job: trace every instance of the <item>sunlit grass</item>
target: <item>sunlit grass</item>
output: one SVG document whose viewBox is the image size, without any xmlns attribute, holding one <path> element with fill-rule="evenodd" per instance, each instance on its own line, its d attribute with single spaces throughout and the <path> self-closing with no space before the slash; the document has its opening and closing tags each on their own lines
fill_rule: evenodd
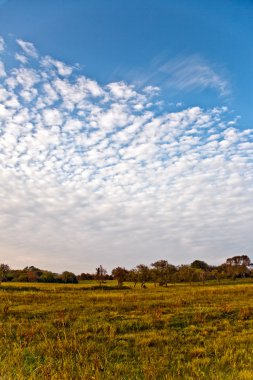
<svg viewBox="0 0 253 380">
<path fill-rule="evenodd" d="M 37 379 L 75 380 L 82 379 L 235 379 L 253 379 L 253 284 L 216 285 L 184 284 L 169 286 L 165 288 L 149 286 L 145 289 L 135 288 L 130 283 L 126 284 L 130 289 L 117 290 L 114 281 L 104 285 L 113 289 L 95 289 L 96 282 L 89 282 L 76 285 L 44 284 L 2 284 L 0 290 L 1 310 L 0 339 L 0 380 Z"/>
</svg>

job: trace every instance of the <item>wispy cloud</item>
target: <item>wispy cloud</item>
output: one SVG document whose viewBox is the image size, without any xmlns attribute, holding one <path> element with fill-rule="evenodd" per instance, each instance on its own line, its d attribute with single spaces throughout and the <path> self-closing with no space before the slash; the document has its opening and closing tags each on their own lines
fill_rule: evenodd
<svg viewBox="0 0 253 380">
<path fill-rule="evenodd" d="M 17 39 L 17 44 L 20 46 L 24 53 L 33 58 L 38 58 L 38 54 L 37 51 L 32 43 L 30 42 L 25 41 L 21 39 Z"/>
<path fill-rule="evenodd" d="M 110 268 L 114 265 L 134 265 L 140 262 L 148 263 L 164 256 L 173 263 L 188 262 L 196 257 L 212 262 L 234 253 L 248 252 L 252 246 L 253 210 L 253 129 L 241 130 L 236 127 L 236 120 L 228 120 L 226 108 L 202 109 L 198 106 L 169 112 L 156 107 L 158 87 L 147 86 L 138 90 L 122 81 L 102 86 L 97 82 L 75 72 L 74 68 L 48 57 L 39 58 L 36 52 L 37 60 L 35 65 L 23 61 L 1 78 L 0 97 L 0 245 L 3 260 L 14 266 L 31 264 L 59 270 L 68 268 L 77 272 L 92 270 L 100 263 Z M 174 64 L 171 76 L 183 69 L 185 65 Z M 45 59 L 51 64 L 45 65 Z"/>
<path fill-rule="evenodd" d="M 215 89 L 222 96 L 230 94 L 230 87 L 228 81 L 224 79 L 221 75 L 216 72 L 212 65 L 198 55 L 193 55 L 186 57 L 181 57 L 167 61 L 166 63 L 160 66 L 159 70 L 168 76 L 167 80 L 167 84 L 180 90 L 185 90 L 189 91 L 196 90 L 202 91 L 206 89 L 211 88 Z"/>
<path fill-rule="evenodd" d="M 3 37 L 0 36 L 0 54 L 3 50 L 4 52 L 5 44 Z"/>
<path fill-rule="evenodd" d="M 0 61 L 0 77 L 5 77 L 6 75 L 5 68 L 3 62 Z"/>
<path fill-rule="evenodd" d="M 222 68 L 209 61 L 197 54 L 191 55 L 182 55 L 168 59 L 167 57 L 162 54 L 153 59 L 150 64 L 140 70 L 134 69 L 126 73 L 122 70 L 118 69 L 116 73 L 118 77 L 120 74 L 125 75 L 132 81 L 134 81 L 139 88 L 150 85 L 161 87 L 163 89 L 168 89 L 173 90 L 179 93 L 202 92 L 206 90 L 212 90 L 222 97 L 227 97 L 231 95 L 231 86 Z"/>
</svg>

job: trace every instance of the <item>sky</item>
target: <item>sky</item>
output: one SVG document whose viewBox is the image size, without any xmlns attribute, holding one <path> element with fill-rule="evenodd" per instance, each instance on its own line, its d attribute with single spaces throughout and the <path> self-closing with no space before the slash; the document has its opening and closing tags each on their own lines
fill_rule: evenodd
<svg viewBox="0 0 253 380">
<path fill-rule="evenodd" d="M 0 0 L 0 261 L 16 269 L 31 265 L 57 272 L 70 270 L 76 273 L 93 272 L 99 264 L 109 271 L 116 266 L 131 268 L 141 263 L 149 265 L 160 258 L 177 265 L 200 259 L 217 266 L 233 255 L 246 254 L 253 259 L 253 106 L 253 47 L 251 41 L 253 30 L 253 2 L 245 0 L 179 0 L 107 0 L 51 0 Z"/>
</svg>

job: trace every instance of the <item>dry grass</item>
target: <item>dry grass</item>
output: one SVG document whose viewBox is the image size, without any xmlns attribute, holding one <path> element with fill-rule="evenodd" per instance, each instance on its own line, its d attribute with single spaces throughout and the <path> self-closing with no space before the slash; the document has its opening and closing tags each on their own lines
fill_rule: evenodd
<svg viewBox="0 0 253 380">
<path fill-rule="evenodd" d="M 146 289 L 102 290 L 87 289 L 88 285 L 22 284 L 7 284 L 2 285 L 0 289 L 1 308 L 0 313 L 0 376 L 1 380 L 53 379 L 58 380 L 121 379 L 183 379 L 242 380 L 253 379 L 253 284 L 203 285 L 174 285 L 167 288 L 155 288 L 151 286 Z"/>
</svg>

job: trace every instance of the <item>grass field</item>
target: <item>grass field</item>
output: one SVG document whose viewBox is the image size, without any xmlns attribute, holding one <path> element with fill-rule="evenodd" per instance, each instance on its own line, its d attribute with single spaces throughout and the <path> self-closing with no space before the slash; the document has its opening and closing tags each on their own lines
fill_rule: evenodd
<svg viewBox="0 0 253 380">
<path fill-rule="evenodd" d="M 135 288 L 119 290 L 113 288 L 109 290 L 93 289 L 91 284 L 68 285 L 52 284 L 2 284 L 0 288 L 1 311 L 0 338 L 0 380 L 39 379 L 71 380 L 108 379 L 234 379 L 253 380 L 253 284 L 234 283 L 226 284 L 189 285 L 185 284 L 171 285 L 166 288 L 150 286 L 146 289 Z"/>
</svg>

